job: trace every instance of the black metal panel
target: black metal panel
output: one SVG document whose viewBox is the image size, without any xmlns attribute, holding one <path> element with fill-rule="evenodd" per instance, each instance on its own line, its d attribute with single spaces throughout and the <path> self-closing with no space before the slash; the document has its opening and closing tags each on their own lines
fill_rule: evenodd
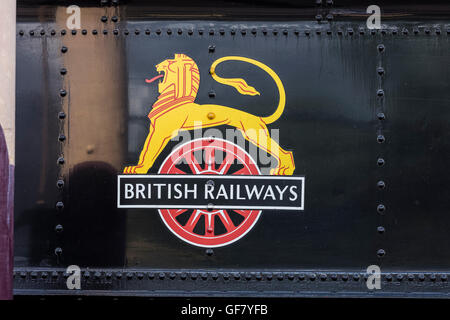
<svg viewBox="0 0 450 320">
<path fill-rule="evenodd" d="M 144 295 L 281 295 L 305 296 L 336 295 L 446 296 L 448 289 L 449 253 L 447 228 L 450 222 L 446 213 L 450 190 L 447 171 L 449 120 L 445 110 L 449 94 L 449 56 L 448 19 L 416 22 L 393 21 L 373 33 L 365 28 L 365 22 L 316 23 L 313 18 L 303 21 L 258 21 L 150 20 L 142 15 L 136 20 L 130 3 L 130 19 L 120 7 L 98 9 L 83 32 L 61 34 L 61 16 L 53 10 L 55 23 L 18 23 L 16 218 L 16 293 Z M 125 166 L 135 164 L 148 132 L 148 114 L 158 95 L 156 87 L 144 80 L 156 75 L 155 64 L 182 52 L 195 60 L 200 70 L 200 88 L 195 103 L 224 105 L 262 116 L 272 114 L 279 96 L 269 77 L 259 70 L 240 62 L 223 63 L 216 72 L 227 77 L 243 78 L 263 94 L 255 97 L 239 95 L 234 89 L 215 82 L 209 74 L 210 64 L 218 58 L 231 55 L 250 57 L 266 64 L 276 71 L 285 86 L 287 99 L 285 113 L 268 129 L 279 129 L 281 147 L 293 151 L 296 166 L 295 175 L 306 176 L 305 210 L 301 212 L 264 210 L 257 224 L 245 237 L 228 246 L 206 250 L 181 241 L 168 230 L 155 209 L 116 209 L 117 176 Z M 63 269 L 72 263 L 84 269 L 81 292 L 67 291 Z M 365 269 L 372 264 L 380 266 L 383 273 L 382 291 L 370 292 L 365 285 Z M 149 173 L 155 173 L 176 142 L 170 142 Z M 101 15 L 119 15 L 118 22 L 101 23 Z M 218 127 L 223 133 L 228 127 Z"/>
</svg>

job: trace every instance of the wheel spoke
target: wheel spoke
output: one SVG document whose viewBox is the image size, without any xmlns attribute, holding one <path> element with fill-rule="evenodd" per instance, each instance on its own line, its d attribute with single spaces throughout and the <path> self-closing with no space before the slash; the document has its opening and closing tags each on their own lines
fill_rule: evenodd
<svg viewBox="0 0 450 320">
<path fill-rule="evenodd" d="M 189 153 L 185 155 L 185 158 L 187 163 L 191 169 L 193 174 L 201 174 L 199 173 L 203 170 L 202 169 L 197 162 L 197 161 L 193 155 L 192 151 L 191 153 L 190 151 Z"/>
<path fill-rule="evenodd" d="M 236 228 L 233 223 L 226 210 L 221 210 L 219 213 L 219 217 L 221 221 L 225 227 L 228 233 L 232 231 Z"/>
<path fill-rule="evenodd" d="M 210 171 L 215 169 L 215 149 L 213 148 L 208 148 L 206 149 L 205 150 L 205 170 L 206 168 L 209 172 Z"/>
<path fill-rule="evenodd" d="M 201 211 L 197 210 L 195 210 L 192 214 L 184 227 L 187 231 L 192 232 L 193 232 L 194 229 L 197 223 L 201 216 Z"/>
<path fill-rule="evenodd" d="M 179 169 L 174 166 L 170 169 L 170 174 L 187 174 L 187 173 Z"/>
<path fill-rule="evenodd" d="M 172 216 L 173 217 L 175 218 L 187 211 L 187 209 L 175 209 L 177 210 L 172 210 L 170 211 Z"/>
<path fill-rule="evenodd" d="M 206 214 L 205 217 L 205 235 L 209 237 L 214 237 L 215 233 L 214 232 L 214 215 L 210 214 Z"/>
<path fill-rule="evenodd" d="M 249 215 L 251 211 L 245 210 L 232 210 L 236 213 L 244 217 L 245 218 L 247 218 Z"/>
<path fill-rule="evenodd" d="M 227 152 L 225 157 L 223 161 L 218 170 L 218 173 L 222 175 L 227 173 L 228 169 L 229 170 L 235 159 L 234 155 L 232 153 L 228 152 Z"/>
</svg>

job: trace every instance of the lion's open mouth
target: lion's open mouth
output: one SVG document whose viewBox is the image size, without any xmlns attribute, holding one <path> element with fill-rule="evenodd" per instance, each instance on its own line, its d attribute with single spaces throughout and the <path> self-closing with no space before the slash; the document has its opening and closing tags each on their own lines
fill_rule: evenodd
<svg viewBox="0 0 450 320">
<path fill-rule="evenodd" d="M 159 79 L 163 78 L 165 74 L 164 73 L 163 71 L 158 72 L 160 73 L 159 75 L 154 77 L 150 79 L 145 79 L 146 83 L 151 83 L 158 79 Z"/>
</svg>

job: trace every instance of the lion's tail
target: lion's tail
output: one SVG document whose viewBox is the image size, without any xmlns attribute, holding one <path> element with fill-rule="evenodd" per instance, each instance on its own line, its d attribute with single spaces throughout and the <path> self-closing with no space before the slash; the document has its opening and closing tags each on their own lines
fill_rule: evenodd
<svg viewBox="0 0 450 320">
<path fill-rule="evenodd" d="M 262 117 L 263 121 L 267 124 L 275 122 L 283 113 L 286 101 L 286 97 L 284 87 L 279 77 L 271 68 L 264 64 L 256 60 L 244 57 L 236 56 L 227 56 L 218 59 L 213 62 L 210 69 L 210 73 L 215 80 L 220 83 L 234 87 L 239 93 L 246 95 L 252 95 L 252 96 L 260 94 L 256 89 L 248 85 L 243 79 L 237 78 L 227 79 L 219 77 L 215 72 L 217 65 L 225 61 L 240 61 L 247 62 L 256 66 L 257 66 L 265 71 L 272 77 L 276 84 L 279 92 L 279 102 L 276 111 L 271 115 L 266 117 Z"/>
</svg>

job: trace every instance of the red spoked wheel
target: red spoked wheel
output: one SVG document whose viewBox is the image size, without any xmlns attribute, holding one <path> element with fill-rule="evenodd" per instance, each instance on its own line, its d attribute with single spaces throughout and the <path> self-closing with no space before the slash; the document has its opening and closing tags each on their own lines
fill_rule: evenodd
<svg viewBox="0 0 450 320">
<path fill-rule="evenodd" d="M 227 210 L 185 209 L 159 209 L 160 216 L 165 224 L 177 237 L 193 245 L 203 247 L 218 247 L 227 245 L 243 237 L 255 224 L 261 214 L 260 210 Z M 238 146 L 226 140 L 215 138 L 203 138 L 190 141 L 176 148 L 164 161 L 159 170 L 159 174 L 188 174 L 211 175 L 261 175 L 260 171 L 256 163 L 246 151 Z"/>
</svg>

